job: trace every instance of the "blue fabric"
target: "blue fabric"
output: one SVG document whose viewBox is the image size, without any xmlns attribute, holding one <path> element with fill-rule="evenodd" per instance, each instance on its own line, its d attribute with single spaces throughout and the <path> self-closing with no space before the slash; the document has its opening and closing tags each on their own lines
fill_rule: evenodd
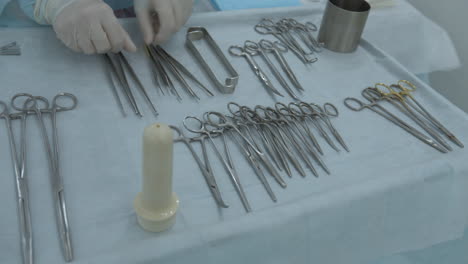
<svg viewBox="0 0 468 264">
<path fill-rule="evenodd" d="M 212 4 L 214 5 L 217 10 L 238 10 L 242 9 L 261 8 L 286 7 L 284 6 L 297 6 L 301 5 L 300 0 L 254 0 L 256 1 L 250 0 L 235 0 L 237 1 L 229 0 L 211 0 Z"/>
<path fill-rule="evenodd" d="M 366 264 L 436 264 L 440 263 L 455 264 L 464 264 L 468 263 L 468 255 L 466 251 L 468 247 L 468 229 L 467 229 L 463 238 L 436 245 L 431 247 L 416 251 L 408 252 L 403 253 L 398 255 L 387 257 Z"/>
<path fill-rule="evenodd" d="M 8 3 L 8 1 L 6 0 L 0 0 L 0 14 L 4 12 L 3 11 L 5 7 Z"/>
<path fill-rule="evenodd" d="M 0 26 L 7 27 L 35 26 L 39 26 L 40 25 L 34 22 L 34 8 L 35 0 L 0 0 Z M 131 7 L 133 4 L 133 0 L 103 0 L 108 4 L 115 10 Z"/>
<path fill-rule="evenodd" d="M 16 0 L 11 1 L 9 0 L 0 0 L 0 27 L 18 27 L 35 26 L 39 25 L 31 18 L 27 16 L 23 9 Z"/>
<path fill-rule="evenodd" d="M 132 0 L 104 0 L 105 2 L 115 10 L 121 9 L 128 8 L 132 6 L 134 1 Z"/>
</svg>

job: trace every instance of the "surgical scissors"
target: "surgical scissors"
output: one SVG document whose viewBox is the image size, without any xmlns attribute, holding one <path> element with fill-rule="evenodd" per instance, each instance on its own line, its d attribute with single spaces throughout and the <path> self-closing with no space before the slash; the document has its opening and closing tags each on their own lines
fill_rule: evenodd
<svg viewBox="0 0 468 264">
<path fill-rule="evenodd" d="M 18 151 L 12 127 L 10 115 L 7 104 L 0 101 L 0 118 L 5 119 L 10 148 L 10 150 L 15 177 L 17 200 L 17 206 L 19 222 L 21 248 L 23 264 L 33 264 L 33 246 L 31 217 L 29 201 L 29 194 L 26 173 L 26 140 L 25 136 L 26 130 L 26 122 L 27 114 L 20 114 L 21 122 L 21 127 L 20 140 L 21 144 L 18 157 Z"/>
<path fill-rule="evenodd" d="M 344 100 L 344 103 L 350 110 L 358 112 L 365 109 L 369 109 L 383 117 L 394 124 L 400 127 L 423 142 L 436 149 L 443 153 L 447 153 L 447 150 L 420 132 L 416 129 L 405 122 L 390 112 L 380 105 L 378 100 L 370 94 L 369 90 L 364 90 L 362 95 L 371 103 L 366 104 L 358 99 L 349 97 Z"/>
<path fill-rule="evenodd" d="M 276 78 L 292 98 L 296 100 L 299 100 L 298 96 L 296 95 L 287 82 L 282 76 L 276 67 L 269 58 L 264 48 L 259 45 L 258 43 L 248 40 L 244 42 L 244 45 L 246 50 L 251 51 L 253 55 L 254 54 L 256 53 L 260 54 Z"/>
<path fill-rule="evenodd" d="M 244 191 L 237 173 L 234 166 L 228 146 L 223 133 L 215 130 L 211 131 L 206 128 L 207 124 L 202 121 L 196 117 L 190 116 L 186 116 L 183 122 L 184 127 L 189 131 L 193 133 L 198 133 L 207 137 L 221 162 L 228 173 L 246 211 L 251 212 L 251 208 Z M 214 140 L 212 134 L 220 134 L 223 142 L 224 148 L 226 158 L 224 158 L 218 146 Z M 188 124 L 189 120 L 193 120 L 199 123 L 199 128 L 193 128 Z"/>
<path fill-rule="evenodd" d="M 231 46 L 229 49 L 229 53 L 234 56 L 241 57 L 245 57 L 255 74 L 264 85 L 267 89 L 268 92 L 271 92 L 279 96 L 283 97 L 283 96 L 274 86 L 270 80 L 253 58 L 252 55 L 254 54 L 249 53 L 244 47 L 238 46 Z"/>
<path fill-rule="evenodd" d="M 51 107 L 49 109 L 49 103 L 47 99 L 39 96 L 34 96 L 26 94 L 18 94 L 12 97 L 11 105 L 14 109 L 27 114 L 31 109 L 34 113 L 38 121 L 44 145 L 45 146 L 49 162 L 50 177 L 56 213 L 56 218 L 59 236 L 61 240 L 62 248 L 65 260 L 68 262 L 72 261 L 73 257 L 73 249 L 71 244 L 71 240 L 68 216 L 64 192 L 63 179 L 60 173 L 59 160 L 58 132 L 57 125 L 56 113 L 60 111 L 68 111 L 76 108 L 78 101 L 74 95 L 67 93 L 60 93 L 53 98 Z M 52 145 L 48 135 L 43 116 L 43 109 L 51 112 L 52 124 Z M 27 97 L 23 107 L 18 107 L 15 103 L 17 99 L 22 97 Z M 66 99 L 71 101 L 71 106 L 64 106 L 59 103 L 60 99 Z M 35 102 L 32 107 L 27 106 L 29 100 L 33 100 Z M 43 107 L 39 107 L 38 102 L 42 102 L 46 105 Z"/>
<path fill-rule="evenodd" d="M 227 208 L 229 207 L 223 200 L 218 186 L 209 162 L 206 149 L 205 140 L 206 136 L 203 136 L 195 138 L 189 138 L 185 136 L 181 130 L 177 127 L 173 126 L 168 126 L 178 134 L 174 137 L 174 142 L 181 142 L 185 144 L 191 153 L 198 165 L 213 196 L 213 197 L 218 205 L 223 208 Z M 202 147 L 202 151 L 204 160 L 204 162 L 202 161 L 196 152 L 191 143 L 193 141 L 199 141 Z"/>
</svg>

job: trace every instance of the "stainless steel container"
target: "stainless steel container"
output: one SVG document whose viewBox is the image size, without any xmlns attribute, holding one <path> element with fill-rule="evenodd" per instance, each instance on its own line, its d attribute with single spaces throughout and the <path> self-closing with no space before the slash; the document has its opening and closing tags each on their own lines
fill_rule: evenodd
<svg viewBox="0 0 468 264">
<path fill-rule="evenodd" d="M 371 7 L 365 0 L 329 0 L 326 7 L 319 33 L 319 42 L 324 43 L 324 47 L 332 51 L 344 53 L 350 53 L 355 51 L 359 44 Z"/>
</svg>

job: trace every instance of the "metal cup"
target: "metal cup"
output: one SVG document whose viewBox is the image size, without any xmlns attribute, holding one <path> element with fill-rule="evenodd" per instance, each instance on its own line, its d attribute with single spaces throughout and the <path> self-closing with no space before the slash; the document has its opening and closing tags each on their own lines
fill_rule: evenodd
<svg viewBox="0 0 468 264">
<path fill-rule="evenodd" d="M 321 43 L 324 43 L 324 47 L 332 51 L 343 53 L 350 53 L 355 51 L 359 44 L 371 7 L 365 0 L 329 0 L 327 4 L 320 29 L 318 38 Z"/>
</svg>

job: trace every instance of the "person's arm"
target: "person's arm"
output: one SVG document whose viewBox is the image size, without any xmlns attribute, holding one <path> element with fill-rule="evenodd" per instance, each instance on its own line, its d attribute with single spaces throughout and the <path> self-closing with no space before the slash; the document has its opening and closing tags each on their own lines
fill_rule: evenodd
<svg viewBox="0 0 468 264">
<path fill-rule="evenodd" d="M 134 2 L 136 14 L 138 18 L 145 42 L 148 44 L 152 43 L 159 44 L 168 40 L 172 34 L 176 32 L 186 23 L 192 12 L 193 0 L 135 0 Z"/>
<path fill-rule="evenodd" d="M 0 0 L 0 15 L 2 15 L 3 11 L 7 4 L 8 4 L 9 0 Z"/>
<path fill-rule="evenodd" d="M 113 12 L 112 8 L 101 0 L 18 0 L 25 13 L 40 24 L 45 24 L 52 25 L 59 39 L 69 48 L 77 52 L 82 52 L 88 54 L 103 53 L 111 51 L 116 52 L 123 50 L 132 51 L 136 51 L 136 47 L 130 38 L 128 34 L 119 23 Z"/>
</svg>

